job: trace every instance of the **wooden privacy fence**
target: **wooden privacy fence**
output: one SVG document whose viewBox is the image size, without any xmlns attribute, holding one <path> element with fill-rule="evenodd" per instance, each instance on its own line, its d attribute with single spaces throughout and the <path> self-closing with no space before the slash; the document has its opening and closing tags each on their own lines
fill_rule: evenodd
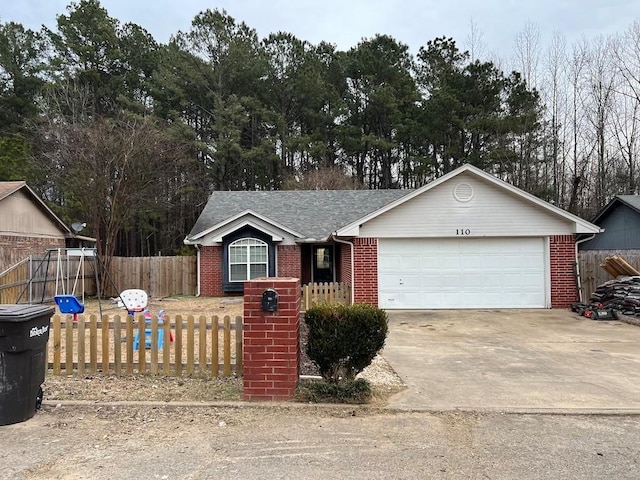
<svg viewBox="0 0 640 480">
<path fill-rule="evenodd" d="M 324 302 L 332 304 L 342 303 L 347 305 L 351 303 L 351 285 L 344 283 L 333 282 L 329 283 L 315 283 L 307 284 L 302 286 L 301 310 L 306 310 L 315 304 Z"/>
<path fill-rule="evenodd" d="M 79 298 L 84 290 L 86 296 L 96 296 L 96 271 L 98 267 L 92 255 L 68 255 L 64 252 L 71 251 L 80 252 L 84 249 L 50 249 L 46 255 L 31 255 L 0 274 L 0 300 L 4 303 L 39 303 L 52 302 L 55 295 L 76 293 Z"/>
<path fill-rule="evenodd" d="M 114 297 L 121 291 L 129 288 L 144 289 L 152 298 L 158 298 L 176 295 L 185 295 L 192 296 L 196 294 L 197 280 L 196 256 L 175 256 L 173 257 L 112 257 L 109 262 L 109 279 L 102 272 L 102 266 L 90 260 L 84 260 L 87 264 L 78 279 L 79 283 L 74 292 L 79 297 L 83 287 L 86 295 L 96 296 L 95 272 L 94 268 L 98 268 L 100 281 L 104 290 L 102 295 Z M 62 262 L 65 271 L 61 276 L 57 269 L 57 258 L 53 258 L 49 261 L 43 261 L 42 257 L 30 256 L 0 274 L 0 303 L 12 304 L 17 302 L 24 303 L 39 303 L 43 301 L 52 301 L 56 291 L 56 280 L 59 280 L 58 293 L 62 293 L 64 283 L 66 293 L 72 293 L 79 259 L 63 257 Z"/>
<path fill-rule="evenodd" d="M 121 291 L 132 288 L 145 290 L 152 297 L 165 297 L 175 295 L 187 295 L 192 296 L 196 294 L 197 280 L 197 258 L 193 256 L 175 256 L 171 257 L 111 257 L 109 271 L 117 287 Z M 106 295 L 115 296 L 118 292 L 114 291 L 110 284 L 105 284 L 107 288 Z"/>
<path fill-rule="evenodd" d="M 592 251 L 583 251 L 579 252 L 578 259 L 583 296 L 583 301 L 588 301 L 591 295 L 598 286 L 613 278 L 610 274 L 605 271 L 600 265 L 604 262 L 606 258 L 614 255 L 618 255 L 622 257 L 630 264 L 637 269 L 640 269 L 640 250 L 596 250 Z"/>
<path fill-rule="evenodd" d="M 203 374 L 214 376 L 240 376 L 242 372 L 242 317 L 231 318 L 226 315 L 221 321 L 216 315 L 210 318 L 189 316 L 185 319 L 178 315 L 172 320 L 166 317 L 160 323 L 155 316 L 148 324 L 142 315 L 135 318 L 115 316 L 111 319 L 106 315 L 100 320 L 95 314 L 89 317 L 79 316 L 77 322 L 70 316 L 55 315 L 52 319 L 48 350 L 48 365 L 53 375 L 92 374 L 98 373 L 120 375 L 139 373 L 161 374 L 168 376 Z M 133 347 L 137 335 L 140 348 Z M 160 335 L 164 339 L 159 342 Z"/>
<path fill-rule="evenodd" d="M 0 304 L 14 304 L 26 288 L 30 274 L 30 259 L 27 258 L 6 270 L 0 274 Z M 24 299 L 28 301 L 28 297 Z"/>
</svg>

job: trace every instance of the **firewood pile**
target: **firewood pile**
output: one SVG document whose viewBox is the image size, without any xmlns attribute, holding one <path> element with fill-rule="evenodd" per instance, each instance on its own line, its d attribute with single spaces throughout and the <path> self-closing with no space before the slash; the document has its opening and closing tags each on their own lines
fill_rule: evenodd
<svg viewBox="0 0 640 480">
<path fill-rule="evenodd" d="M 626 315 L 640 316 L 640 272 L 626 262 L 622 257 L 617 256 L 607 257 L 601 267 L 615 278 L 597 287 L 591 296 L 590 301 L 595 304 L 599 304 L 605 307 L 614 309 Z"/>
<path fill-rule="evenodd" d="M 640 276 L 640 272 L 628 263 L 621 257 L 617 255 L 606 258 L 604 263 L 599 266 L 609 273 L 612 277 L 616 278 L 620 276 Z"/>
</svg>

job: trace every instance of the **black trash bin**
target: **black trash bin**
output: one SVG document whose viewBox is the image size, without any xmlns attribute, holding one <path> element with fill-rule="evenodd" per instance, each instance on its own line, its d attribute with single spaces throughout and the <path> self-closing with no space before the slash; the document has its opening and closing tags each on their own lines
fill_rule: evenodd
<svg viewBox="0 0 640 480">
<path fill-rule="evenodd" d="M 54 311 L 54 307 L 39 305 L 0 305 L 0 425 L 14 424 L 30 419 L 40 405 L 42 398 L 41 387 L 44 381 L 47 361 L 46 346 L 49 336 L 50 319 Z"/>
</svg>

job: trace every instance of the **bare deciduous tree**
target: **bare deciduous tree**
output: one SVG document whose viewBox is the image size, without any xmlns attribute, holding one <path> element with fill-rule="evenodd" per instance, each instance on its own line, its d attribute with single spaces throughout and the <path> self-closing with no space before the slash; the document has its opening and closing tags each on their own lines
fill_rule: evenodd
<svg viewBox="0 0 640 480">
<path fill-rule="evenodd" d="M 110 118 L 90 115 L 91 108 L 86 108 L 89 97 L 83 89 L 71 86 L 52 95 L 48 100 L 47 114 L 40 128 L 47 148 L 43 148 L 42 161 L 48 168 L 52 188 L 58 192 L 60 203 L 66 204 L 75 215 L 86 220 L 90 228 L 89 233 L 96 237 L 98 253 L 109 258 L 114 254 L 117 236 L 142 212 L 154 201 L 172 173 L 173 167 L 185 155 L 182 146 L 173 141 L 154 121 L 145 118 L 122 114 Z"/>
<path fill-rule="evenodd" d="M 300 175 L 299 178 L 290 178 L 284 182 L 283 189 L 288 190 L 352 190 L 363 189 L 364 185 L 351 176 L 347 175 L 340 167 L 326 167 L 315 170 L 312 170 Z"/>
<path fill-rule="evenodd" d="M 562 205 L 564 201 L 565 169 L 564 156 L 561 151 L 563 144 L 561 140 L 562 116 L 565 108 L 566 94 L 563 90 L 566 60 L 566 40 L 559 32 L 555 32 L 552 39 L 547 52 L 547 66 L 546 70 L 547 80 L 547 88 L 544 89 L 547 111 L 550 116 L 549 122 L 550 150 L 552 165 L 552 175 L 554 198 L 557 204 Z"/>
<path fill-rule="evenodd" d="M 526 23 L 523 29 L 517 34 L 515 44 L 515 64 L 516 68 L 522 75 L 528 86 L 534 88 L 538 88 L 539 84 L 539 66 L 541 51 L 541 46 L 540 33 L 537 25 L 530 23 Z"/>
<path fill-rule="evenodd" d="M 596 175 L 595 192 L 596 208 L 603 206 L 607 200 L 607 182 L 610 171 L 610 156 L 608 150 L 608 132 L 610 125 L 610 121 L 615 82 L 615 71 L 610 53 L 612 47 L 610 39 L 600 37 L 590 44 L 589 54 L 585 76 L 585 80 L 588 93 L 586 108 L 586 117 L 592 129 L 595 144 L 594 149 L 596 154 L 595 171 Z"/>
<path fill-rule="evenodd" d="M 472 18 L 469 23 L 469 33 L 466 38 L 466 48 L 468 49 L 470 56 L 470 61 L 473 62 L 484 57 L 486 53 L 486 44 L 484 40 L 484 33 Z"/>
<path fill-rule="evenodd" d="M 572 147 L 571 176 L 571 181 L 569 199 L 567 207 L 572 212 L 577 213 L 580 194 L 582 190 L 585 179 L 585 174 L 588 164 L 587 157 L 584 153 L 580 142 L 581 138 L 580 134 L 583 124 L 583 120 L 582 99 L 583 95 L 581 82 L 587 61 L 587 53 L 588 49 L 585 42 L 574 44 L 569 63 L 569 74 L 571 106 L 571 112 L 570 116 L 571 126 L 571 143 Z"/>
</svg>

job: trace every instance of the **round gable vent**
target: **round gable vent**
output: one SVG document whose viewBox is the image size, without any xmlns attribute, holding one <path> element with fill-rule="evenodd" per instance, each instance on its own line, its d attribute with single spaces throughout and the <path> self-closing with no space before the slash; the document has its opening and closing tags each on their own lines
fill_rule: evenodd
<svg viewBox="0 0 640 480">
<path fill-rule="evenodd" d="M 461 202 L 466 202 L 470 201 L 473 197 L 473 189 L 471 185 L 467 183 L 460 183 L 454 187 L 453 192 L 455 199 Z"/>
</svg>

